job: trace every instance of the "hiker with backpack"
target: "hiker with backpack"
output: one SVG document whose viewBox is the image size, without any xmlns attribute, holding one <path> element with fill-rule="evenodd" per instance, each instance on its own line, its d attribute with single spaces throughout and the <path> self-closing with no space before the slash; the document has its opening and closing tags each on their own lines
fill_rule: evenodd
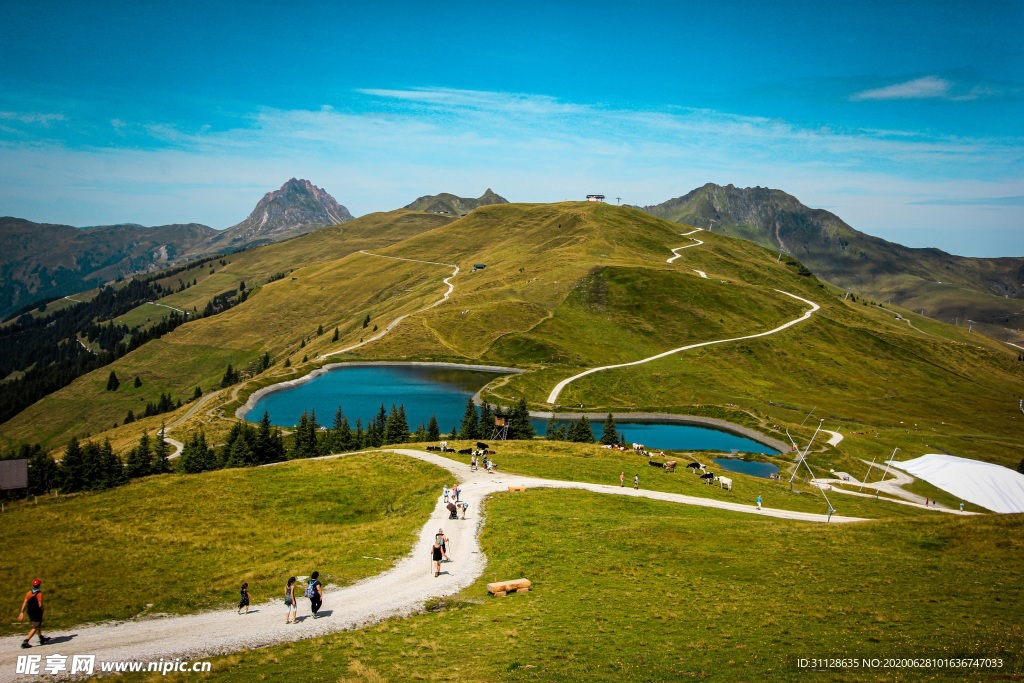
<svg viewBox="0 0 1024 683">
<path fill-rule="evenodd" d="M 322 585 L 319 580 L 319 571 L 313 571 L 305 589 L 305 597 L 309 598 L 311 602 L 311 610 L 314 618 L 318 618 L 318 612 L 322 604 L 323 596 Z"/>
<path fill-rule="evenodd" d="M 435 544 L 440 547 L 441 553 L 445 561 L 451 561 L 447 554 L 448 538 L 444 533 L 441 527 L 435 537 Z"/>
<path fill-rule="evenodd" d="M 22 621 L 27 614 L 31 625 L 31 629 L 21 645 L 22 648 L 31 648 L 30 640 L 33 635 L 38 635 L 39 645 L 44 645 L 51 639 L 42 634 L 41 627 L 43 616 L 43 598 L 40 578 L 32 581 L 32 589 L 26 593 L 17 621 Z"/>
<path fill-rule="evenodd" d="M 293 623 L 298 623 L 297 618 L 297 601 L 295 595 L 295 587 L 296 577 L 292 576 L 287 581 L 285 590 L 286 624 Z"/>
</svg>

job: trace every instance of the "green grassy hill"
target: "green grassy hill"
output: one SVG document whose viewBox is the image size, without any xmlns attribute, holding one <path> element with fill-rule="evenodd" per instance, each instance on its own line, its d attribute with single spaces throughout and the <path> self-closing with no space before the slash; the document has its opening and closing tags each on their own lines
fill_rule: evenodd
<svg viewBox="0 0 1024 683">
<path fill-rule="evenodd" d="M 845 293 L 802 271 L 799 263 L 750 242 L 706 231 L 684 237 L 680 226 L 635 209 L 581 202 L 544 205 L 501 204 L 483 207 L 456 221 L 435 215 L 400 212 L 372 216 L 277 245 L 235 254 L 190 288 L 160 302 L 188 309 L 242 280 L 255 289 L 247 301 L 222 314 L 187 324 L 116 362 L 118 376 L 142 376 L 143 390 L 104 392 L 108 367 L 82 378 L 0 426 L 6 443 L 41 440 L 57 446 L 73 434 L 95 433 L 122 419 L 127 409 L 166 391 L 188 398 L 194 386 L 215 388 L 228 362 L 242 367 L 267 351 L 276 365 L 255 379 L 218 395 L 177 431 L 178 435 L 201 423 L 214 433 L 239 404 L 260 385 L 304 375 L 326 359 L 410 359 L 511 364 L 527 370 L 490 394 L 498 400 L 525 395 L 533 408 L 542 409 L 553 384 L 586 368 L 636 360 L 691 343 L 763 333 L 800 316 L 808 307 L 777 289 L 816 302 L 823 308 L 811 319 L 777 335 L 686 352 L 644 365 L 593 374 L 568 386 L 558 402 L 604 409 L 714 414 L 727 409 L 738 420 L 763 429 L 776 422 L 796 428 L 811 411 L 847 432 L 866 433 L 843 443 L 844 457 L 869 459 L 903 443 L 905 450 L 937 449 L 1016 466 L 1022 443 L 1018 402 L 1024 371 L 1015 354 L 986 337 L 861 299 L 844 300 Z M 360 248 L 384 255 L 460 266 L 451 300 L 425 311 L 416 312 L 439 298 L 451 268 L 360 254 Z M 342 356 L 335 353 L 360 342 L 402 315 L 412 313 L 388 335 Z M 670 249 L 694 243 L 702 240 L 669 265 Z M 119 428 L 119 437 L 156 426 L 151 423 Z M 282 280 L 261 286 L 273 273 L 290 273 Z"/>
<path fill-rule="evenodd" d="M 645 209 L 654 215 L 683 224 L 690 224 L 749 240 L 775 250 L 781 249 L 804 262 L 822 279 L 879 301 L 893 302 L 943 322 L 967 324 L 968 319 L 985 323 L 979 328 L 998 339 L 1006 339 L 1008 332 L 1016 337 L 1024 311 L 1024 258 L 972 258 L 952 255 L 937 249 L 915 249 L 868 235 L 852 228 L 829 211 L 808 208 L 786 192 L 764 188 L 740 188 L 708 184 L 685 195 Z"/>
</svg>

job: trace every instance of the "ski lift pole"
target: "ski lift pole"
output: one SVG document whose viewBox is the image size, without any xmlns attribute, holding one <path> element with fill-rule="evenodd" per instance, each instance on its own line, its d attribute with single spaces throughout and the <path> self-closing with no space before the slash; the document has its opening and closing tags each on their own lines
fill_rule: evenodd
<svg viewBox="0 0 1024 683">
<path fill-rule="evenodd" d="M 806 466 L 806 456 L 823 423 L 824 419 L 823 417 L 819 422 L 819 424 L 811 438 L 807 446 L 801 455 L 798 449 L 798 461 L 790 480 L 790 489 L 792 492 L 793 482 L 799 467 L 800 461 L 804 461 Z M 814 477 L 813 472 L 811 472 L 812 478 Z M 796 447 L 795 442 L 792 444 Z M 791 443 L 792 441 L 792 437 L 790 437 Z M 810 471 L 809 464 L 808 466 L 807 466 Z M 787 431 L 787 437 L 788 435 L 788 429 Z"/>
<path fill-rule="evenodd" d="M 893 452 L 886 464 L 886 468 L 881 478 L 878 483 L 879 485 L 883 482 L 885 477 L 888 473 L 889 467 L 896 453 L 900 448 L 896 447 Z M 880 489 L 876 484 L 876 501 L 879 497 Z"/>
<path fill-rule="evenodd" d="M 870 475 L 872 469 L 877 458 L 877 454 L 873 458 L 872 462 L 869 466 L 869 469 L 863 480 L 859 489 L 859 492 L 861 492 L 865 483 L 866 483 Z"/>
</svg>

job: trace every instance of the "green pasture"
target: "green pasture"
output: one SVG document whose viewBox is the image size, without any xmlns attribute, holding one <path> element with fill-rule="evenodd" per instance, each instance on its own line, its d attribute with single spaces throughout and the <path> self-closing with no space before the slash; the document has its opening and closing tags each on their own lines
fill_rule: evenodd
<svg viewBox="0 0 1024 683">
<path fill-rule="evenodd" d="M 264 468 L 221 470 L 198 475 L 164 475 L 145 478 L 107 492 L 32 499 L 8 505 L 0 525 L 0 583 L 6 592 L 3 602 L 14 610 L 33 578 L 41 578 L 46 591 L 48 628 L 58 631 L 82 623 L 131 618 L 142 614 L 165 613 L 179 614 L 230 606 L 245 580 L 256 603 L 281 593 L 287 577 L 320 571 L 327 584 L 345 585 L 385 570 L 409 552 L 412 541 L 436 503 L 437 492 L 446 479 L 445 472 L 414 459 L 378 452 L 322 461 L 296 461 Z M 0 635 L 23 631 L 21 623 L 0 622 Z"/>
<path fill-rule="evenodd" d="M 570 490 L 531 490 L 524 494 L 498 494 L 488 501 L 482 543 L 489 562 L 483 577 L 455 597 L 430 603 L 426 612 L 406 619 L 391 619 L 367 628 L 216 658 L 211 679 L 230 681 L 393 681 L 737 681 L 992 680 L 1024 673 L 1020 644 L 1024 635 L 1018 617 L 1024 606 L 1018 571 L 1024 521 L 1020 516 L 918 517 L 842 525 L 801 523 L 653 501 L 639 501 Z M 797 658 L 965 657 L 1001 657 L 1002 669 L 851 670 L 816 673 L 798 669 Z M 486 582 L 522 576 L 534 582 L 531 592 L 497 599 L 486 596 Z"/>
</svg>

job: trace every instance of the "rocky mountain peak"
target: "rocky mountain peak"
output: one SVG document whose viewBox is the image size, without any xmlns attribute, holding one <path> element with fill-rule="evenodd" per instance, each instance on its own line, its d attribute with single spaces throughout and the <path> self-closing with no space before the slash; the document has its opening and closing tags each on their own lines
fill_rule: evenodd
<svg viewBox="0 0 1024 683">
<path fill-rule="evenodd" d="M 214 240 L 218 249 L 230 248 L 234 249 L 277 241 L 307 233 L 322 227 L 346 222 L 353 219 L 347 208 L 341 205 L 327 192 L 305 179 L 291 178 L 277 190 L 265 194 L 245 220 L 220 233 Z"/>
</svg>

